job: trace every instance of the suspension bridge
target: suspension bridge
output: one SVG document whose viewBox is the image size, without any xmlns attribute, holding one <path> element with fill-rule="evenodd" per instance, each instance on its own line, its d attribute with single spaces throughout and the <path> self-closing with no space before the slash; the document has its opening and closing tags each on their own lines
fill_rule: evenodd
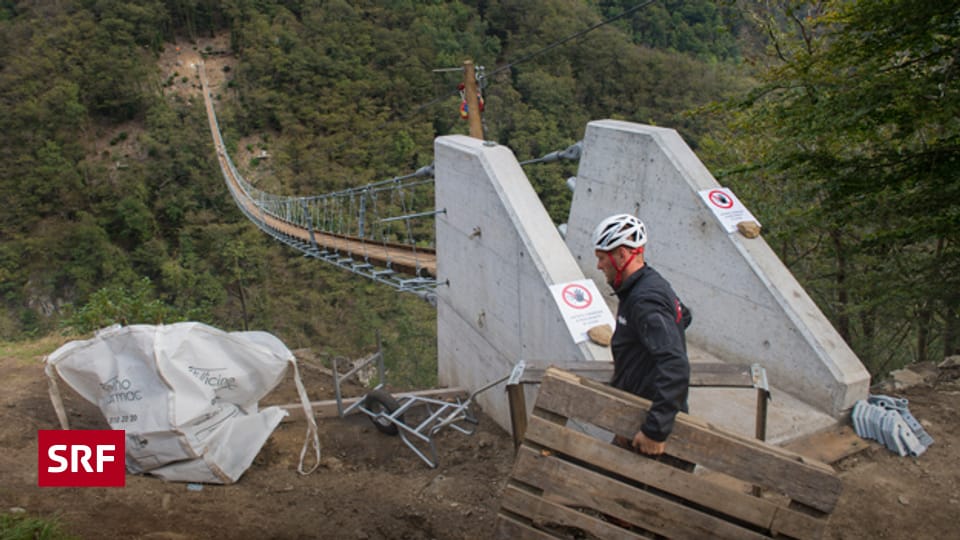
<svg viewBox="0 0 960 540">
<path fill-rule="evenodd" d="M 287 197 L 264 192 L 248 182 L 238 170 L 228 152 L 221 133 L 203 64 L 199 61 L 195 66 L 199 75 L 210 128 L 220 168 L 230 192 L 242 213 L 266 234 L 310 256 L 403 291 L 430 298 L 436 286 L 436 250 L 427 244 L 433 236 L 418 226 L 417 220 L 430 218 L 438 212 L 432 208 L 433 166 L 424 167 L 410 174 L 318 196 Z M 428 205 L 429 209 L 416 211 Z"/>
<path fill-rule="evenodd" d="M 433 241 L 433 217 L 446 211 L 434 207 L 434 165 L 428 165 L 406 175 L 316 196 L 284 196 L 268 193 L 255 187 L 238 171 L 224 143 L 203 63 L 200 59 L 194 64 L 199 75 L 207 115 L 220 169 L 231 194 L 243 214 L 265 233 L 310 257 L 316 258 L 401 291 L 412 293 L 433 301 L 437 282 L 437 256 Z M 569 147 L 526 162 L 520 165 L 580 158 L 580 142 Z"/>
</svg>

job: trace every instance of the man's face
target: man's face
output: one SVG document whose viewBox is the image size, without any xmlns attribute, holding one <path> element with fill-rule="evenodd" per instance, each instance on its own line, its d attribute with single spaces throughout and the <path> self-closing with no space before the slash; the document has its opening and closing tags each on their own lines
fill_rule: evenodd
<svg viewBox="0 0 960 540">
<path fill-rule="evenodd" d="M 619 249 L 616 249 L 610 252 L 595 250 L 595 255 L 597 258 L 597 268 L 603 272 L 606 279 L 607 283 L 613 286 L 616 278 L 617 270 L 614 264 Z"/>
</svg>

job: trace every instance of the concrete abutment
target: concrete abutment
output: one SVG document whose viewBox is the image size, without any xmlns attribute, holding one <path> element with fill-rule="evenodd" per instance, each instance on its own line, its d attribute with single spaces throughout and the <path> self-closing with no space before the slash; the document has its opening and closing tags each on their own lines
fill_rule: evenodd
<svg viewBox="0 0 960 540">
<path fill-rule="evenodd" d="M 691 361 L 758 363 L 766 368 L 774 393 L 768 424 L 768 440 L 787 440 L 823 428 L 843 417 L 854 403 L 868 394 L 869 373 L 761 236 L 753 239 L 727 232 L 697 193 L 720 185 L 674 130 L 604 119 L 587 125 L 565 240 L 560 236 L 510 149 L 464 136 L 442 136 L 435 141 L 436 206 L 447 211 L 437 217 L 438 283 L 449 283 L 438 287 L 438 357 L 440 383 L 474 389 L 505 374 L 521 359 L 529 362 L 611 360 L 609 349 L 588 342 L 574 343 L 549 290 L 550 285 L 592 277 L 615 312 L 615 298 L 596 268 L 590 237 L 594 224 L 607 215 L 622 212 L 637 214 L 648 227 L 647 261 L 669 280 L 695 316 L 688 333 Z M 753 393 L 741 390 L 695 389 L 691 394 L 691 413 L 738 432 L 752 433 Z M 486 413 L 509 431 L 509 412 L 504 392 L 493 390 L 477 398 Z M 528 404 L 533 402 L 534 387 L 528 389 Z"/>
</svg>

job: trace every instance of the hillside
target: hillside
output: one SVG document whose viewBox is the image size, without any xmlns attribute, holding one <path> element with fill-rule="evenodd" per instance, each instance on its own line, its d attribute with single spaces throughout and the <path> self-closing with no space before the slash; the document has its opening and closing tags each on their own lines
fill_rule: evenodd
<svg viewBox="0 0 960 540">
<path fill-rule="evenodd" d="M 68 327 L 81 333 L 114 323 L 200 320 L 227 329 L 265 328 L 297 347 L 316 346 L 335 354 L 373 343 L 376 328 L 382 331 L 386 348 L 400 365 L 432 357 L 433 311 L 420 301 L 304 258 L 261 234 L 236 209 L 218 172 L 194 75 L 177 54 L 205 55 L 208 75 L 222 83 L 215 99 L 227 146 L 245 175 L 264 189 L 281 194 L 317 195 L 409 172 L 431 162 L 434 136 L 467 132 L 459 114 L 458 73 L 432 70 L 460 66 L 467 57 L 487 68 L 485 125 L 488 137 L 513 148 L 520 159 L 534 158 L 576 142 L 590 118 L 617 117 L 674 125 L 696 140 L 708 126 L 683 112 L 744 87 L 731 34 L 721 28 L 732 13 L 705 2 L 688 3 L 681 15 L 656 4 L 641 10 L 625 3 L 610 3 L 602 14 L 586 3 L 549 2 L 530 5 L 515 2 L 384 5 L 375 2 L 314 4 L 291 2 L 172 4 L 151 0 L 135 3 L 110 0 L 93 4 L 73 2 L 3 7 L 0 29 L 0 91 L 9 98 L 0 105 L 0 191 L 11 210 L 0 217 L 0 336 L 11 340 Z M 562 223 L 570 195 L 562 180 L 575 173 L 575 163 L 532 168 L 531 179 L 554 218 Z M 584 20 L 598 28 L 562 47 L 550 45 L 584 29 Z M 648 44 L 641 30 L 652 25 L 660 29 Z M 631 15 L 605 25 L 603 20 L 629 9 Z M 671 37 L 670 25 L 684 31 L 683 40 Z"/>
</svg>

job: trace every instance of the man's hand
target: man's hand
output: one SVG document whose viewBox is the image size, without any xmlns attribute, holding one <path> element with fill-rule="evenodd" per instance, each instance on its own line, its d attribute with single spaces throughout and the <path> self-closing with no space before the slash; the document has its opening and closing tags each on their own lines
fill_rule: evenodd
<svg viewBox="0 0 960 540">
<path fill-rule="evenodd" d="M 626 437 L 616 434 L 615 433 L 612 443 L 617 446 L 626 450 L 633 450 L 632 445 L 632 440 Z"/>
<path fill-rule="evenodd" d="M 660 455 L 664 453 L 666 445 L 665 441 L 661 442 L 655 441 L 647 437 L 642 431 L 638 431 L 634 437 L 632 443 L 633 448 L 634 448 L 641 453 L 648 455 Z"/>
</svg>

